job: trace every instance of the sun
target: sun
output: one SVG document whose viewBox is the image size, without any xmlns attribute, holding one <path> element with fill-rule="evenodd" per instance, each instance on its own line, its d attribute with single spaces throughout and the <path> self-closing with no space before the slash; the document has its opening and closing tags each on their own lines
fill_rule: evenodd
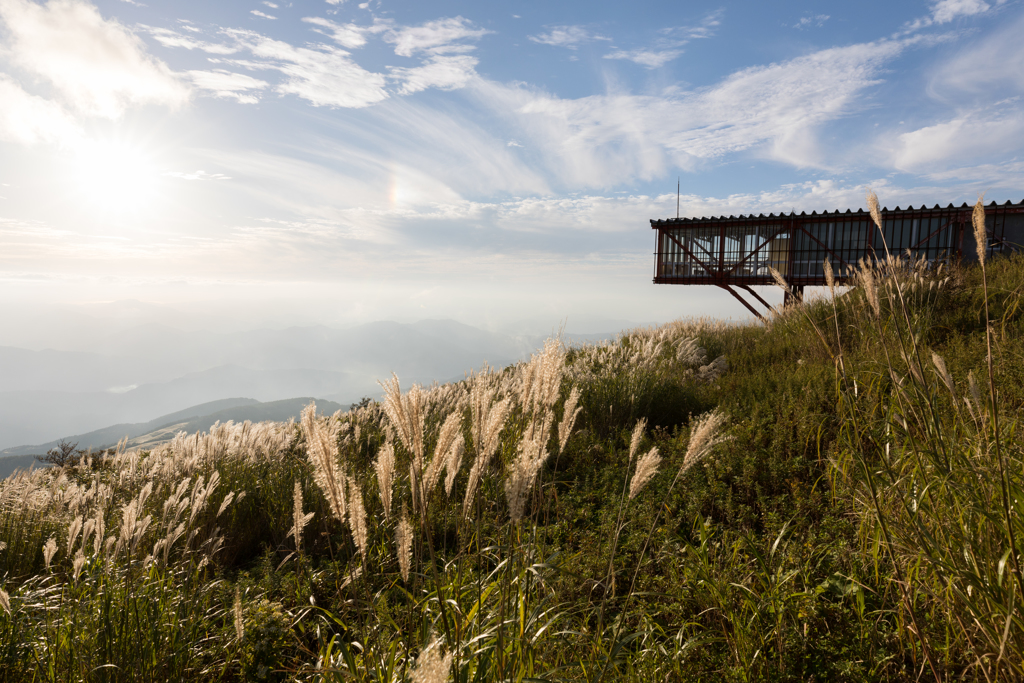
<svg viewBox="0 0 1024 683">
<path fill-rule="evenodd" d="M 149 154 L 142 148 L 119 141 L 93 140 L 81 144 L 75 149 L 74 166 L 77 188 L 87 202 L 107 213 L 118 213 L 135 212 L 148 206 L 155 198 L 159 172 Z"/>
</svg>

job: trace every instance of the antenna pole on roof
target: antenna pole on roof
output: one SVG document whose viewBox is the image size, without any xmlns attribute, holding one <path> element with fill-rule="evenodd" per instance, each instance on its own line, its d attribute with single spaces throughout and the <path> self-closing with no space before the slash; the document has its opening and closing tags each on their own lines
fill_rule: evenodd
<svg viewBox="0 0 1024 683">
<path fill-rule="evenodd" d="M 680 214 L 680 179 L 677 175 L 677 220 L 679 220 Z"/>
</svg>

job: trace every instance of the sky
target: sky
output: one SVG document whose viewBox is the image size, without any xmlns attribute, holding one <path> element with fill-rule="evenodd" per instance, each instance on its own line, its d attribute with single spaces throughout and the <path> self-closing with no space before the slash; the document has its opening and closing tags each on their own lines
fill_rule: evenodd
<svg viewBox="0 0 1024 683">
<path fill-rule="evenodd" d="M 0 313 L 14 326 L 62 335 L 62 314 L 129 302 L 185 325 L 228 328 L 448 318 L 483 327 L 508 328 L 527 320 L 566 320 L 577 328 L 693 316 L 744 319 L 747 311 L 719 289 L 652 285 L 654 237 L 648 220 L 675 216 L 677 179 L 682 216 L 860 208 L 870 186 L 887 206 L 929 203 L 1024 200 L 1024 4 L 1019 0 L 700 2 L 501 2 L 354 0 L 173 2 L 0 0 Z"/>
</svg>

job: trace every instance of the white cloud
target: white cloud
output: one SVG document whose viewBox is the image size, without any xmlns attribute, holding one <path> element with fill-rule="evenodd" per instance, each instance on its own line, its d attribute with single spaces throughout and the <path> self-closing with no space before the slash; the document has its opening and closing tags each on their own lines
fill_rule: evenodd
<svg viewBox="0 0 1024 683">
<path fill-rule="evenodd" d="M 821 28 L 830 17 L 830 15 L 822 14 L 804 16 L 793 25 L 793 28 L 801 29 L 814 27 Z"/>
<path fill-rule="evenodd" d="M 960 51 L 951 59 L 938 67 L 929 83 L 929 90 L 932 95 L 959 102 L 965 93 L 975 94 L 994 99 L 1004 97 L 1008 90 L 1010 94 L 1024 94 L 1024 42 L 1021 37 L 1024 26 L 1024 14 L 1014 21 L 1009 22 L 998 30 L 982 37 Z"/>
<path fill-rule="evenodd" d="M 256 16 L 263 18 L 272 20 L 276 20 L 277 17 L 270 15 L 258 10 L 250 10 L 250 13 Z"/>
<path fill-rule="evenodd" d="M 906 25 L 906 31 L 911 32 L 934 25 L 949 23 L 960 18 L 978 15 L 989 11 L 993 6 L 983 0 L 937 0 L 931 4 L 931 12 L 929 16 L 916 19 Z M 996 0 L 996 5 L 1002 5 L 1007 0 Z"/>
<path fill-rule="evenodd" d="M 277 85 L 275 89 L 284 94 L 294 94 L 318 106 L 356 108 L 368 106 L 386 99 L 388 95 L 384 89 L 385 76 L 367 71 L 351 60 L 348 52 L 325 45 L 298 48 L 284 42 L 271 39 L 254 32 L 232 29 L 225 32 L 263 61 L 257 62 L 234 62 L 253 68 L 277 70 L 288 77 L 285 82 Z"/>
<path fill-rule="evenodd" d="M 604 59 L 627 60 L 650 69 L 659 68 L 683 54 L 682 47 L 695 39 L 706 39 L 714 36 L 717 28 L 721 23 L 722 9 L 706 15 L 697 26 L 683 26 L 663 28 L 657 32 L 661 35 L 651 47 L 628 50 L 622 49 L 604 55 Z"/>
<path fill-rule="evenodd" d="M 0 139 L 26 144 L 45 143 L 70 144 L 82 139 L 83 133 L 78 123 L 57 104 L 30 94 L 23 90 L 21 86 L 5 75 L 0 74 Z"/>
<path fill-rule="evenodd" d="M 442 90 L 455 90 L 463 87 L 476 75 L 475 67 L 478 62 L 476 58 L 463 55 L 436 55 L 428 58 L 423 65 L 411 68 L 391 67 L 391 77 L 401 82 L 400 94 L 409 94 L 433 87 Z"/>
<path fill-rule="evenodd" d="M 395 45 L 394 51 L 396 55 L 409 57 L 418 52 L 430 52 L 436 54 L 455 51 L 460 52 L 473 47 L 465 45 L 455 45 L 456 41 L 478 38 L 490 33 L 491 31 L 474 27 L 472 22 L 460 16 L 452 18 L 446 18 L 428 22 L 419 26 L 395 28 L 388 31 L 385 35 L 385 40 Z"/>
<path fill-rule="evenodd" d="M 744 151 L 766 156 L 799 167 L 820 166 L 826 163 L 816 143 L 816 129 L 859 108 L 864 90 L 879 82 L 882 65 L 899 54 L 910 41 L 883 41 L 820 51 L 785 62 L 739 70 L 715 85 L 692 91 L 653 95 L 611 94 L 566 100 L 523 87 L 512 87 L 481 81 L 476 82 L 482 103 L 493 105 L 495 113 L 508 112 L 509 125 L 519 128 L 517 139 L 529 139 L 531 150 L 543 150 L 542 162 L 559 185 L 569 188 L 615 186 L 625 178 L 650 180 L 673 166 L 696 170 L 706 162 Z"/>
<path fill-rule="evenodd" d="M 169 29 L 144 25 L 138 26 L 147 32 L 164 47 L 175 48 L 183 48 L 188 50 L 199 49 L 208 53 L 225 55 L 237 52 L 237 48 L 221 44 L 207 42 L 190 37 Z M 198 29 L 183 24 L 184 29 L 197 33 L 202 32 Z"/>
<path fill-rule="evenodd" d="M 683 53 L 681 49 L 652 50 L 638 49 L 636 50 L 620 50 L 604 55 L 605 59 L 627 60 L 648 68 L 658 68 L 673 60 Z"/>
<path fill-rule="evenodd" d="M 998 153 L 1010 153 L 1024 146 L 1024 113 L 1020 113 L 1020 101 L 1014 101 L 997 108 L 965 112 L 950 120 L 898 135 L 893 146 L 893 166 L 900 170 L 922 173 L 943 171 L 951 162 L 960 165 L 972 159 L 988 159 Z M 882 142 L 883 148 L 889 146 Z"/>
<path fill-rule="evenodd" d="M 596 34 L 591 33 L 583 27 L 578 25 L 567 25 L 550 27 L 548 32 L 533 36 L 528 36 L 529 40 L 537 43 L 576 50 L 580 44 L 596 41 L 610 41 L 610 38 Z"/>
<path fill-rule="evenodd" d="M 168 177 L 172 177 L 190 181 L 203 180 L 230 180 L 232 177 L 219 173 L 215 173 L 211 174 L 201 170 L 193 172 L 185 172 L 169 171 L 162 174 Z"/>
<path fill-rule="evenodd" d="M 80 0 L 50 0 L 45 6 L 24 0 L 0 0 L 0 16 L 7 26 L 10 39 L 9 50 L 14 60 L 25 69 L 49 81 L 72 107 L 85 114 L 116 119 L 128 106 L 145 104 L 180 105 L 188 99 L 189 91 L 164 63 L 148 54 L 142 41 L 129 30 L 115 20 L 105 20 L 94 6 Z"/>
<path fill-rule="evenodd" d="M 279 7 L 280 6 L 276 4 L 267 0 L 263 0 L 262 4 L 270 8 L 274 9 L 278 9 Z"/>
<path fill-rule="evenodd" d="M 197 88 L 211 93 L 217 97 L 232 99 L 244 104 L 253 104 L 258 102 L 258 97 L 250 91 L 265 89 L 269 84 L 264 81 L 245 75 L 217 69 L 212 71 L 203 71 L 195 70 L 187 72 Z"/>
<path fill-rule="evenodd" d="M 329 20 L 317 17 L 306 17 L 301 21 L 321 27 L 314 30 L 331 38 L 344 47 L 352 49 L 363 47 L 367 42 L 365 35 L 371 33 L 379 33 L 387 28 L 387 24 L 376 23 L 371 27 L 362 27 L 351 23 L 342 25 Z"/>
</svg>

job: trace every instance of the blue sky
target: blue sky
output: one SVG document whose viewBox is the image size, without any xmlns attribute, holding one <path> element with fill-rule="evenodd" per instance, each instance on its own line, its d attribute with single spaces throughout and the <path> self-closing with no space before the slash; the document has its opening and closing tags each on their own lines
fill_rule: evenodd
<svg viewBox="0 0 1024 683">
<path fill-rule="evenodd" d="M 1024 7 L 1019 0 L 941 0 L 937 2 L 563 2 L 166 2 L 0 0 L 0 313 L 12 314 L 128 299 L 206 315 L 204 324 L 268 325 L 446 317 L 493 328 L 523 319 L 656 321 L 687 315 L 745 318 L 741 307 L 716 290 L 651 285 L 653 237 L 647 220 L 674 215 L 678 176 L 683 215 L 858 208 L 871 185 L 886 205 L 973 201 L 981 190 L 992 200 L 1024 199 L 1024 42 Z"/>
</svg>

